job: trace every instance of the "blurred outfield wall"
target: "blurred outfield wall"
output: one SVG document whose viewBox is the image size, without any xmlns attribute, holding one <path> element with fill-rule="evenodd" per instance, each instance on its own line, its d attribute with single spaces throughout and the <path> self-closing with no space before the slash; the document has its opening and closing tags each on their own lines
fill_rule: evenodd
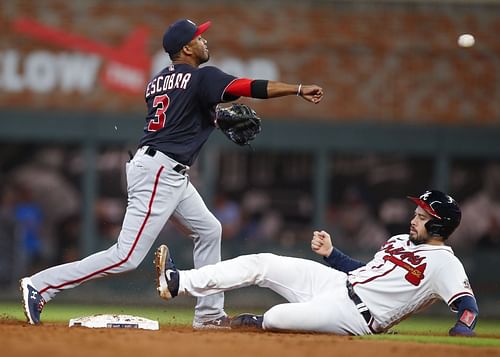
<svg viewBox="0 0 500 357">
<path fill-rule="evenodd" d="M 145 81 L 167 61 L 161 49 L 161 37 L 167 25 L 179 18 L 189 18 L 199 23 L 210 19 L 214 24 L 206 35 L 214 64 L 236 75 L 254 78 L 269 78 L 298 83 L 318 83 L 325 88 L 325 99 L 319 107 L 291 98 L 268 101 L 253 101 L 254 108 L 270 117 L 287 119 L 311 117 L 320 120 L 437 123 L 498 124 L 500 119 L 500 45 L 497 37 L 500 27 L 499 2 L 461 1 L 373 1 L 252 1 L 252 7 L 245 1 L 82 1 L 32 1 L 14 0 L 1 2 L 0 10 L 0 107 L 12 109 L 117 112 L 143 112 L 143 89 Z M 457 38 L 462 32 L 476 35 L 476 45 L 471 48 L 459 48 Z"/>
</svg>

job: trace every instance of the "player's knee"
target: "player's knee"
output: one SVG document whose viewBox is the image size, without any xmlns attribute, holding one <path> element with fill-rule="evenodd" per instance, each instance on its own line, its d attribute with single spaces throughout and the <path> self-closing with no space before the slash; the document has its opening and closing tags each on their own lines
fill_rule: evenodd
<svg viewBox="0 0 500 357">
<path fill-rule="evenodd" d="M 252 280 L 255 285 L 259 286 L 266 287 L 266 279 L 267 275 L 270 270 L 270 265 L 272 265 L 276 255 L 269 253 L 260 253 L 256 254 L 252 254 L 241 256 L 234 259 L 239 260 L 239 264 L 240 268 L 248 274 L 248 279 Z"/>
<path fill-rule="evenodd" d="M 111 258 L 114 273 L 120 273 L 129 271 L 134 270 L 138 267 L 142 260 L 142 257 L 137 258 L 137 254 L 133 254 L 129 256 L 129 251 L 122 246 L 115 244 L 107 250 L 107 253 Z"/>
<path fill-rule="evenodd" d="M 263 317 L 263 323 L 262 327 L 266 330 L 283 330 L 289 328 L 286 323 L 287 319 L 287 316 L 283 316 L 281 310 L 275 306 L 266 312 Z"/>
<path fill-rule="evenodd" d="M 131 256 L 130 259 L 127 260 L 121 264 L 121 269 L 119 269 L 123 272 L 126 272 L 131 271 L 137 269 L 141 262 L 140 260 L 134 259 Z"/>
<path fill-rule="evenodd" d="M 284 330 L 305 331 L 328 332 L 334 332 L 340 334 L 346 334 L 340 329 L 335 330 L 332 326 L 332 320 L 330 315 L 323 305 L 316 306 L 306 303 L 285 303 L 283 304 L 275 305 L 264 314 L 263 323 L 263 328 L 266 330 Z"/>
<path fill-rule="evenodd" d="M 216 244 L 220 244 L 221 239 L 222 235 L 222 226 L 220 222 L 214 217 L 211 219 L 205 221 L 205 226 L 194 229 L 189 234 L 192 239 L 196 241 L 201 239 L 205 242 L 215 243 Z"/>
<path fill-rule="evenodd" d="M 215 242 L 220 242 L 222 235 L 222 226 L 219 220 L 215 219 L 211 220 L 210 224 L 207 230 L 206 237 L 206 238 Z"/>
<path fill-rule="evenodd" d="M 267 260 L 271 260 L 275 259 L 276 255 L 272 253 L 258 253 L 256 254 L 255 254 L 258 258 L 259 259 Z"/>
<path fill-rule="evenodd" d="M 258 261 L 255 263 L 262 267 L 266 270 L 269 265 L 273 264 L 274 261 L 278 259 L 278 256 L 272 253 L 257 253 L 259 254 L 255 254 L 255 259 Z M 279 264 L 279 263 L 280 262 L 276 263 Z"/>
</svg>

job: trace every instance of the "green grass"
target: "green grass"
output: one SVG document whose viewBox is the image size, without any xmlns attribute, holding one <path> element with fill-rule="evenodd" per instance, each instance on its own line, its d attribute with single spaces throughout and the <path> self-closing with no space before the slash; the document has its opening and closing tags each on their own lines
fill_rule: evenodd
<svg viewBox="0 0 500 357">
<path fill-rule="evenodd" d="M 434 336 L 426 335 L 416 335 L 406 334 L 404 335 L 375 335 L 359 337 L 360 339 L 379 340 L 383 340 L 400 341 L 424 343 L 446 344 L 461 345 L 481 347 L 500 347 L 500 338 L 482 337 L 476 337 L 472 338 L 466 337 Z"/>
<path fill-rule="evenodd" d="M 477 337 L 473 338 L 463 338 L 447 336 L 447 331 L 454 323 L 453 317 L 447 318 L 413 317 L 404 321 L 392 329 L 397 334 L 385 334 L 359 337 L 360 339 L 377 340 L 410 341 L 410 342 L 448 344 L 489 347 L 500 347 L 500 321 L 496 320 L 481 319 L 476 329 Z M 43 321 L 48 322 L 62 322 L 66 323 L 72 318 L 97 314 L 125 314 L 134 315 L 156 320 L 162 325 L 190 326 L 193 318 L 193 309 L 174 308 L 167 306 L 162 307 L 158 306 L 149 307 L 123 306 L 118 307 L 98 305 L 49 304 L 44 308 Z M 24 315 L 19 303 L 12 303 L 0 302 L 0 318 L 7 319 L 24 320 Z M 232 315 L 242 311 L 234 310 L 227 312 Z M 257 313 L 260 311 L 252 311 Z"/>
<path fill-rule="evenodd" d="M 447 334 L 447 330 L 455 324 L 454 314 L 450 314 L 448 318 L 426 317 L 414 316 L 402 322 L 392 329 L 401 334 L 421 334 L 425 335 L 436 334 Z M 500 338 L 500 321 L 496 320 L 490 320 L 483 317 L 480 319 L 475 331 L 478 335 L 496 335 L 497 338 Z"/>
<path fill-rule="evenodd" d="M 460 345 L 490 347 L 500 347 L 500 321 L 484 319 L 480 320 L 478 325 L 475 330 L 477 336 L 473 338 L 463 337 L 451 337 L 447 335 L 447 331 L 455 322 L 452 316 L 446 318 L 416 317 L 416 316 L 404 321 L 390 330 L 396 334 L 384 334 L 359 337 L 363 339 L 378 340 L 407 341 L 422 343 L 431 343 Z"/>
</svg>

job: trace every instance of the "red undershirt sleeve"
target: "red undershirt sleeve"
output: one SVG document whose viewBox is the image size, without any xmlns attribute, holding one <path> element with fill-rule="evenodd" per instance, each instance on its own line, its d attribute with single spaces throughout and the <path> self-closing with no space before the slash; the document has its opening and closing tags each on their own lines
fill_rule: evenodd
<svg viewBox="0 0 500 357">
<path fill-rule="evenodd" d="M 230 83 L 225 90 L 225 93 L 235 96 L 237 96 L 252 97 L 251 88 L 251 84 L 253 80 L 246 78 L 238 78 Z"/>
</svg>

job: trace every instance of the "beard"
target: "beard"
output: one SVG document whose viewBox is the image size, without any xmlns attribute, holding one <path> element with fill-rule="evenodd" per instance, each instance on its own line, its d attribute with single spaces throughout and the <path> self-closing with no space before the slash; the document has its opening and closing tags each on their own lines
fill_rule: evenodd
<svg viewBox="0 0 500 357">
<path fill-rule="evenodd" d="M 210 58 L 210 55 L 208 51 L 205 53 L 207 54 L 201 57 L 200 58 L 200 64 L 202 64 L 208 62 Z"/>
<path fill-rule="evenodd" d="M 428 241 L 430 237 L 427 235 L 423 236 L 418 234 L 418 233 L 409 231 L 411 232 L 409 234 L 409 239 L 413 244 L 417 245 L 424 244 Z"/>
<path fill-rule="evenodd" d="M 413 244 L 418 245 L 423 244 L 427 242 L 427 239 L 422 239 L 422 238 L 418 236 L 413 236 L 411 234 L 409 239 Z"/>
</svg>

